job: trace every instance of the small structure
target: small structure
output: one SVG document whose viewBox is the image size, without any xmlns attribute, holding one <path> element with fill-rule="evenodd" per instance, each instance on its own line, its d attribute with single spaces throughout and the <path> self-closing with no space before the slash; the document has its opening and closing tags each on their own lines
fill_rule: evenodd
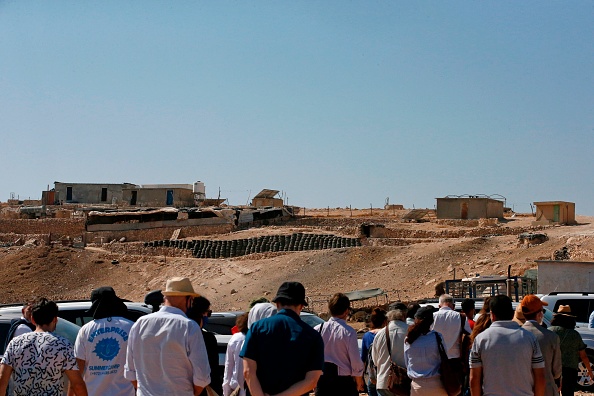
<svg viewBox="0 0 594 396">
<path fill-rule="evenodd" d="M 42 195 L 48 204 L 78 203 L 88 205 L 117 205 L 149 207 L 190 207 L 195 206 L 195 197 L 203 199 L 204 193 L 204 184 L 200 182 L 193 184 L 163 184 L 139 185 L 128 183 L 111 184 L 107 183 L 72 183 L 54 182 L 55 186 L 54 191 L 43 192 Z"/>
<path fill-rule="evenodd" d="M 137 187 L 133 184 L 129 183 L 112 184 L 108 183 L 65 183 L 56 181 L 54 191 L 54 202 L 48 202 L 48 204 L 76 203 L 93 204 L 118 204 L 122 202 L 122 190 L 127 187 L 132 188 Z"/>
<path fill-rule="evenodd" d="M 503 213 L 504 201 L 481 196 L 464 196 L 454 197 L 448 196 L 443 198 L 436 198 L 437 202 L 437 219 L 464 219 L 498 218 L 503 219 Z"/>
<path fill-rule="evenodd" d="M 252 199 L 252 206 L 257 207 L 283 207 L 284 205 L 283 199 L 275 197 L 280 192 L 277 190 L 264 189 Z"/>
<path fill-rule="evenodd" d="M 559 260 L 536 260 L 538 267 L 538 294 L 547 294 L 553 292 L 574 292 L 579 293 L 594 292 L 594 262 Z"/>
<path fill-rule="evenodd" d="M 536 220 L 531 225 L 542 225 L 559 224 L 570 225 L 577 224 L 575 218 L 575 203 L 562 201 L 549 201 L 545 202 L 534 202 L 536 209 Z"/>
<path fill-rule="evenodd" d="M 146 206 L 163 207 L 189 207 L 194 206 L 194 194 L 193 185 L 181 184 L 162 184 L 160 185 L 147 185 L 128 187 L 123 188 L 122 193 L 122 198 L 123 202 L 131 206 Z"/>
</svg>

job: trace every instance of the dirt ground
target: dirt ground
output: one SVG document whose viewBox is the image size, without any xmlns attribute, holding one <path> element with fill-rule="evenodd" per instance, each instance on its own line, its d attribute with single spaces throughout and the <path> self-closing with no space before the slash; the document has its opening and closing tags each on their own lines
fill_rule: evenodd
<svg viewBox="0 0 594 396">
<path fill-rule="evenodd" d="M 421 239 L 402 239 L 406 244 L 399 246 L 386 246 L 390 240 L 367 239 L 366 246 L 312 251 L 258 253 L 240 257 L 221 259 L 198 259 L 190 257 L 171 257 L 180 251 L 167 248 L 142 248 L 140 243 L 114 243 L 80 249 L 60 246 L 37 246 L 31 241 L 26 245 L 0 248 L 0 303 L 20 302 L 32 296 L 43 295 L 53 299 L 88 299 L 92 288 L 111 284 L 121 297 L 140 302 L 148 291 L 163 288 L 168 277 L 187 276 L 192 280 L 195 288 L 211 300 L 214 310 L 245 310 L 253 299 L 264 296 L 271 298 L 281 282 L 296 279 L 304 284 L 317 312 L 325 311 L 325 302 L 332 293 L 382 287 L 388 294 L 389 300 L 409 301 L 433 296 L 435 283 L 456 277 L 479 273 L 483 275 L 506 274 L 509 264 L 513 275 L 522 275 L 526 269 L 535 268 L 535 259 L 549 259 L 555 250 L 567 245 L 572 260 L 594 261 L 594 217 L 578 217 L 578 226 L 554 226 L 541 231 L 550 237 L 545 243 L 528 248 L 517 246 L 517 236 L 505 234 L 530 227 L 531 217 L 509 218 L 494 227 L 487 237 L 439 237 L 453 231 L 474 228 L 439 224 L 435 221 L 420 223 L 403 223 L 386 211 L 368 210 L 354 213 L 370 222 L 384 224 L 387 229 L 405 230 L 413 235 L 419 231 L 433 233 L 436 237 Z M 358 236 L 345 234 L 346 226 L 295 227 L 290 224 L 285 226 L 262 227 L 223 235 L 219 239 L 242 238 L 274 234 L 290 234 L 296 232 L 330 233 L 343 236 Z M 309 210 L 305 213 L 323 218 L 349 218 L 350 210 Z"/>
</svg>

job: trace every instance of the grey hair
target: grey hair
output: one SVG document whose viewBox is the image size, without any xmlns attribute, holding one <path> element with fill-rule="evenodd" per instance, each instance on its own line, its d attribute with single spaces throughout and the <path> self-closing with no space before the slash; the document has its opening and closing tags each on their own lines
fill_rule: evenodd
<svg viewBox="0 0 594 396">
<path fill-rule="evenodd" d="M 402 321 L 406 321 L 407 310 L 406 312 L 406 310 L 396 309 L 397 310 L 392 310 L 387 313 L 387 317 L 388 321 L 394 321 L 398 320 Z"/>
<path fill-rule="evenodd" d="M 442 305 L 442 304 L 447 302 L 450 303 L 454 303 L 454 300 L 452 296 L 448 294 L 442 294 L 439 298 L 439 304 Z"/>
</svg>

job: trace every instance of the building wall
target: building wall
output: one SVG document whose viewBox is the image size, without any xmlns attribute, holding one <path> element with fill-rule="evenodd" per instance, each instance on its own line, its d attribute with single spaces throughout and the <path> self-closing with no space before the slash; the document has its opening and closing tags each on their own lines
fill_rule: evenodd
<svg viewBox="0 0 594 396">
<path fill-rule="evenodd" d="M 551 261 L 543 261 L 537 260 L 538 268 L 538 293 L 545 294 L 556 291 L 561 292 L 594 292 L 594 262 Z M 571 273 L 571 277 L 566 275 Z"/>
<path fill-rule="evenodd" d="M 546 203 L 542 204 L 537 204 L 536 217 L 535 223 L 547 223 L 570 224 L 575 224 L 575 203 L 567 202 L 551 202 L 550 204 Z M 559 206 L 559 212 L 558 221 L 555 221 L 555 206 Z"/>
<path fill-rule="evenodd" d="M 274 207 L 280 207 L 284 206 L 283 200 L 278 198 L 253 198 L 252 202 L 252 206 L 259 207 L 265 207 L 269 206 Z"/>
<path fill-rule="evenodd" d="M 136 206 L 147 207 L 163 207 L 167 206 L 178 207 L 190 207 L 194 206 L 194 195 L 192 189 L 168 188 L 132 188 L 128 189 L 124 189 L 122 196 L 123 202 L 129 205 L 131 202 L 133 190 L 137 192 Z M 173 190 L 173 202 L 171 205 L 167 205 L 167 190 Z"/>
<path fill-rule="evenodd" d="M 85 231 L 85 224 L 83 218 L 69 219 L 59 219 L 45 218 L 43 219 L 0 219 L 0 233 L 27 234 L 49 234 L 49 233 L 72 237 L 79 236 Z"/>
<path fill-rule="evenodd" d="M 67 183 L 55 182 L 55 201 L 59 203 L 68 203 L 66 202 L 93 204 L 103 204 L 122 203 L 122 190 L 125 185 L 123 184 L 95 184 L 73 183 Z M 67 200 L 67 193 L 68 187 L 72 187 L 72 200 Z M 102 193 L 103 188 L 107 189 L 106 199 L 102 201 Z"/>
<path fill-rule="evenodd" d="M 436 214 L 438 219 L 465 219 L 496 218 L 503 218 L 503 202 L 485 198 L 437 198 L 437 212 Z M 465 212 L 467 216 L 463 216 Z"/>
</svg>

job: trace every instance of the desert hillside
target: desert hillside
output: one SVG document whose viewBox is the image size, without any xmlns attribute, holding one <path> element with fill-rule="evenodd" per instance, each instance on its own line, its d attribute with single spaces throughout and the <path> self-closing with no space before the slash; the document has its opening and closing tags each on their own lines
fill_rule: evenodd
<svg viewBox="0 0 594 396">
<path fill-rule="evenodd" d="M 548 241 L 528 248 L 518 245 L 517 234 L 531 230 L 531 217 L 510 218 L 496 224 L 476 226 L 451 225 L 437 222 L 405 223 L 380 211 L 366 215 L 360 220 L 375 224 L 381 224 L 399 238 L 362 238 L 362 246 L 303 251 L 255 253 L 239 257 L 216 259 L 195 258 L 180 249 L 144 247 L 143 242 L 124 242 L 114 241 L 81 249 L 41 243 L 35 236 L 20 235 L 20 239 L 27 243 L 0 248 L 0 303 L 19 302 L 34 295 L 44 295 L 54 299 L 68 299 L 87 298 L 94 287 L 111 284 L 122 297 L 141 302 L 146 292 L 164 287 L 166 279 L 173 276 L 189 276 L 196 288 L 210 299 L 215 310 L 244 310 L 251 300 L 263 296 L 272 297 L 281 281 L 298 280 L 305 285 L 317 311 L 324 310 L 324 301 L 334 292 L 373 288 L 382 288 L 388 292 L 390 300 L 414 300 L 433 296 L 435 284 L 449 278 L 475 274 L 506 274 L 510 264 L 512 275 L 523 275 L 525 270 L 536 267 L 534 260 L 551 258 L 554 251 L 566 246 L 572 260 L 594 261 L 594 218 L 579 217 L 577 226 L 555 226 L 537 230 L 548 235 Z M 357 227 L 351 226 L 349 211 L 331 213 L 320 209 L 307 214 L 318 217 L 319 221 L 306 226 L 299 223 L 256 228 L 208 238 L 213 239 L 234 239 L 298 233 L 330 234 L 346 237 L 359 237 Z"/>
</svg>

